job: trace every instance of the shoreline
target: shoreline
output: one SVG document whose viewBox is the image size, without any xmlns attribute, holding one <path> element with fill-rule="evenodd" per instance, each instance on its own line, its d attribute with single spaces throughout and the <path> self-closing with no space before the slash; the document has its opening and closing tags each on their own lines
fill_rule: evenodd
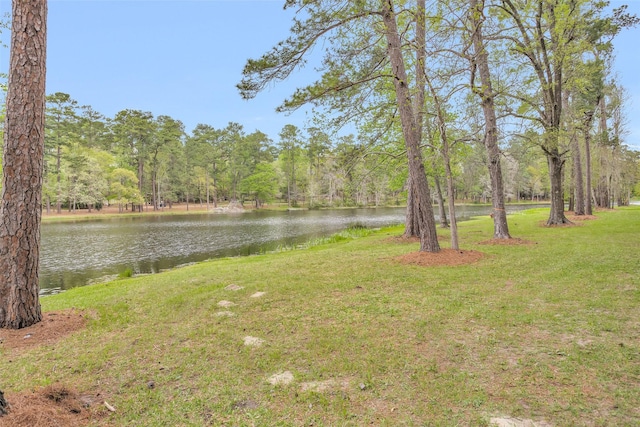
<svg viewBox="0 0 640 427">
<path fill-rule="evenodd" d="M 266 205 L 258 209 L 252 205 L 245 207 L 243 212 L 238 210 L 227 212 L 223 211 L 228 205 L 221 206 L 220 204 L 217 208 L 211 206 L 207 209 L 206 205 L 192 204 L 187 205 L 180 203 L 176 203 L 171 207 L 165 207 L 155 211 L 151 206 L 147 206 L 142 212 L 132 212 L 131 210 L 119 212 L 117 206 L 112 206 L 104 207 L 99 210 L 94 209 L 90 212 L 86 209 L 78 209 L 71 212 L 66 209 L 59 214 L 52 209 L 50 213 L 42 212 L 42 221 L 47 222 L 88 220 L 145 216 L 153 216 L 176 215 L 241 213 L 259 211 L 289 211 L 322 210 L 363 209 L 390 208 L 404 208 L 404 205 L 364 206 L 335 206 L 331 207 L 327 206 L 310 208 L 306 206 L 296 207 L 289 207 L 285 204 L 278 204 Z M 536 205 L 547 204 L 550 203 L 546 201 L 536 202 L 526 201 L 508 203 L 505 205 Z M 478 203 L 462 202 L 455 205 L 456 207 L 467 206 L 491 206 L 491 204 L 485 203 Z M 434 208 L 438 206 L 435 203 Z"/>
</svg>

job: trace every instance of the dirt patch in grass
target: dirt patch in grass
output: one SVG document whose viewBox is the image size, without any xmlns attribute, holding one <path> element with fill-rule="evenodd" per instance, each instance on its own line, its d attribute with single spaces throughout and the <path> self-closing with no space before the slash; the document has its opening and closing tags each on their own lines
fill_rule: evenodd
<svg viewBox="0 0 640 427">
<path fill-rule="evenodd" d="M 596 220 L 599 218 L 594 215 L 575 215 L 574 211 L 565 211 L 565 217 L 570 221 L 569 223 L 561 224 L 547 225 L 546 221 L 541 222 L 540 225 L 543 227 L 566 227 L 581 226 L 583 222 L 587 221 Z"/>
<path fill-rule="evenodd" d="M 64 311 L 52 312 L 43 313 L 43 321 L 29 327 L 16 330 L 10 329 L 0 329 L 0 349 L 6 349 L 19 350 L 36 346 L 53 343 L 62 338 L 85 327 L 86 323 L 86 318 L 84 313 L 76 310 L 68 310 Z"/>
<path fill-rule="evenodd" d="M 441 249 L 438 253 L 424 252 L 412 252 L 395 258 L 399 263 L 423 266 L 453 266 L 470 264 L 476 262 L 484 257 L 486 255 L 481 252 L 470 250 Z"/>
<path fill-rule="evenodd" d="M 571 221 L 585 221 L 594 220 L 598 219 L 598 217 L 594 215 L 575 215 L 574 212 L 568 211 L 570 212 L 566 212 L 565 216 Z"/>
<path fill-rule="evenodd" d="M 507 246 L 518 245 L 534 245 L 538 243 L 530 241 L 524 239 L 516 238 L 511 238 L 509 239 L 493 239 L 482 241 L 477 244 L 484 245 L 503 245 Z"/>
<path fill-rule="evenodd" d="M 100 394 L 91 394 L 81 395 L 72 389 L 62 385 L 52 385 L 41 389 L 22 393 L 4 395 L 10 406 L 8 414 L 0 418 L 0 426 L 25 427 L 51 427 L 64 426 L 68 427 L 85 426 L 106 417 L 109 413 L 104 404 L 104 400 Z"/>
<path fill-rule="evenodd" d="M 539 226 L 543 228 L 565 228 L 581 226 L 584 225 L 580 223 L 580 221 L 575 222 L 571 220 L 571 219 L 567 217 L 567 218 L 570 222 L 565 223 L 561 224 L 553 224 L 549 225 L 547 224 L 547 220 L 544 220 L 539 222 Z"/>
</svg>

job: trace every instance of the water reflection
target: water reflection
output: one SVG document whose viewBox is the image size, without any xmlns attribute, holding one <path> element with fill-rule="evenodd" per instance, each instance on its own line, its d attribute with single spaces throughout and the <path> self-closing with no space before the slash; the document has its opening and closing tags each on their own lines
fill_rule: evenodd
<svg viewBox="0 0 640 427">
<path fill-rule="evenodd" d="M 239 214 L 199 214 L 152 217 L 148 216 L 113 218 L 90 221 L 43 223 L 42 235 L 40 285 L 44 293 L 81 286 L 100 278 L 110 278 L 129 269 L 136 273 L 153 273 L 185 264 L 198 262 L 218 257 L 248 255 L 273 250 L 279 246 L 300 244 L 314 237 L 330 235 L 346 228 L 351 224 L 358 223 L 372 228 L 398 224 L 404 222 L 405 208 L 378 208 L 307 211 L 262 211 Z M 490 207 L 459 207 L 460 218 L 488 214 Z M 524 207 L 510 207 L 511 210 L 520 210 Z"/>
</svg>

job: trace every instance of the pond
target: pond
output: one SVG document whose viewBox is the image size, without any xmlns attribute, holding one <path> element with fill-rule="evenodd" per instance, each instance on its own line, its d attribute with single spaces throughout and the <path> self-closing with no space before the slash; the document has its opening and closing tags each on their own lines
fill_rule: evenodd
<svg viewBox="0 0 640 427">
<path fill-rule="evenodd" d="M 313 238 L 330 235 L 357 223 L 374 228 L 404 223 L 405 208 L 372 208 L 360 209 L 273 211 L 258 211 L 236 214 L 198 214 L 110 218 L 97 220 L 50 223 L 42 223 L 40 271 L 41 294 L 48 294 L 97 281 L 130 270 L 135 273 L 155 273 L 162 270 L 219 257 L 249 255 L 273 250 L 279 247 L 300 244 Z M 460 219 L 489 214 L 491 206 L 459 206 L 456 211 Z M 510 205 L 508 213 L 537 206 L 529 205 Z"/>
</svg>

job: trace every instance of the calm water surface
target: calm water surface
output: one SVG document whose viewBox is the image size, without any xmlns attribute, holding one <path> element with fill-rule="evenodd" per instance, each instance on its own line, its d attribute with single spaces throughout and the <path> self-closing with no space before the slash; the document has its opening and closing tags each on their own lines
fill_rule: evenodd
<svg viewBox="0 0 640 427">
<path fill-rule="evenodd" d="M 372 228 L 404 223 L 405 208 L 377 208 L 373 209 L 354 209 L 303 211 L 259 211 L 240 214 L 196 214 L 152 217 L 148 216 L 104 219 L 100 220 L 54 223 L 43 223 L 42 228 L 40 286 L 44 294 L 87 284 L 129 269 L 136 273 L 152 273 L 189 263 L 198 262 L 218 257 L 248 255 L 275 249 L 279 246 L 300 244 L 312 238 L 329 235 L 342 230 L 355 223 L 360 223 Z M 489 214 L 490 206 L 460 206 L 457 211 L 459 218 Z M 509 206 L 511 212 L 534 206 Z"/>
</svg>

